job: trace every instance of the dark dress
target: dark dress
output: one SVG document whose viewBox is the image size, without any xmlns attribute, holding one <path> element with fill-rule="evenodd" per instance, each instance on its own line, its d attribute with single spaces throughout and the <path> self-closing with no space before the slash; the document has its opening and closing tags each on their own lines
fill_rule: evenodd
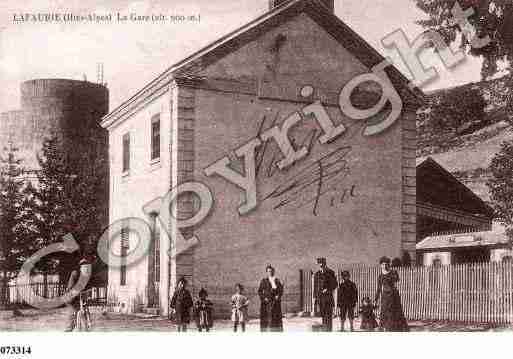
<svg viewBox="0 0 513 359">
<path fill-rule="evenodd" d="M 283 326 L 282 317 L 281 300 L 283 293 L 283 286 L 279 279 L 275 279 L 276 288 L 272 288 L 271 282 L 267 277 L 261 280 L 258 292 L 261 301 L 260 314 L 260 327 L 262 331 L 270 330 L 273 331 L 283 331 Z"/>
<path fill-rule="evenodd" d="M 376 302 L 381 298 L 380 327 L 386 331 L 409 331 L 409 328 L 402 307 L 400 295 L 396 285 L 399 280 L 398 273 L 394 270 L 392 270 L 386 274 L 381 273 L 378 278 L 378 285 L 375 297 Z"/>
<path fill-rule="evenodd" d="M 366 305 L 362 305 L 359 312 L 360 312 L 361 318 L 361 327 L 360 325 L 361 330 L 373 330 L 378 327 L 378 325 L 374 311 L 374 306 L 370 304 Z"/>
<path fill-rule="evenodd" d="M 208 330 L 213 327 L 213 303 L 207 299 L 200 299 L 195 303 L 194 310 L 194 315 L 197 326 L 199 330 L 205 329 Z"/>
<path fill-rule="evenodd" d="M 187 289 L 180 289 L 174 292 L 170 305 L 175 311 L 174 320 L 177 325 L 190 324 L 190 311 L 193 305 L 193 300 L 190 293 Z"/>
</svg>

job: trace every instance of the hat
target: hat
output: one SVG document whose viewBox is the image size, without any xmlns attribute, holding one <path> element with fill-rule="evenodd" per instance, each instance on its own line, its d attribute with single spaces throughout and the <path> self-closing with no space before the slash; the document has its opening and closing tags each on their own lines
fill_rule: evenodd
<svg viewBox="0 0 513 359">
<path fill-rule="evenodd" d="M 318 258 L 317 259 L 317 263 L 320 264 L 326 264 L 326 258 L 322 257 Z"/>
<path fill-rule="evenodd" d="M 198 293 L 198 296 L 201 297 L 207 297 L 208 295 L 207 291 L 203 288 L 202 287 Z"/>
<path fill-rule="evenodd" d="M 350 275 L 349 271 L 345 270 L 343 272 L 342 270 L 341 276 L 344 277 L 349 277 Z"/>
</svg>

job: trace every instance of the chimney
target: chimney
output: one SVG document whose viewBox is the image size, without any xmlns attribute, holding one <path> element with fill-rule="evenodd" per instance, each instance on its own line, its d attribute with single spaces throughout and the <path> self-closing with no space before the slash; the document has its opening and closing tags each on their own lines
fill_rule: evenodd
<svg viewBox="0 0 513 359">
<path fill-rule="evenodd" d="M 270 11 L 279 6 L 286 3 L 292 1 L 290 0 L 269 0 L 269 9 Z M 318 0 L 316 1 L 324 5 L 330 12 L 334 13 L 334 1 L 336 0 Z"/>
</svg>

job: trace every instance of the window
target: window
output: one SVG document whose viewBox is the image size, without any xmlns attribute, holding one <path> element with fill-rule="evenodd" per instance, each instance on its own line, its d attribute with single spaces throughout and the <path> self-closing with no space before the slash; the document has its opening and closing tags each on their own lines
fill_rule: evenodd
<svg viewBox="0 0 513 359">
<path fill-rule="evenodd" d="M 124 287 L 127 283 L 127 273 L 126 258 L 128 254 L 129 248 L 129 228 L 124 226 L 121 230 L 121 249 L 120 254 L 121 258 L 120 275 L 120 285 Z"/>
<path fill-rule="evenodd" d="M 153 116 L 151 122 L 151 160 L 154 160 L 160 158 L 160 115 L 156 114 L 158 115 Z"/>
<path fill-rule="evenodd" d="M 509 264 L 513 263 L 513 257 L 508 255 L 507 255 L 503 257 L 502 260 L 503 263 L 507 263 Z"/>
<path fill-rule="evenodd" d="M 130 169 L 130 135 L 131 134 L 127 133 L 123 136 L 123 162 L 122 166 L 123 172 L 128 172 Z"/>
</svg>

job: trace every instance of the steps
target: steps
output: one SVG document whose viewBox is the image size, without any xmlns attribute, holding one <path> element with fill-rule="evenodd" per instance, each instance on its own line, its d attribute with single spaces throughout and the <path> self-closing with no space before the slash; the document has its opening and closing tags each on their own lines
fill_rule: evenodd
<svg viewBox="0 0 513 359">
<path fill-rule="evenodd" d="M 160 313 L 160 308 L 150 307 L 145 307 L 142 309 L 142 313 L 138 313 L 139 316 L 146 318 L 159 317 Z"/>
</svg>

